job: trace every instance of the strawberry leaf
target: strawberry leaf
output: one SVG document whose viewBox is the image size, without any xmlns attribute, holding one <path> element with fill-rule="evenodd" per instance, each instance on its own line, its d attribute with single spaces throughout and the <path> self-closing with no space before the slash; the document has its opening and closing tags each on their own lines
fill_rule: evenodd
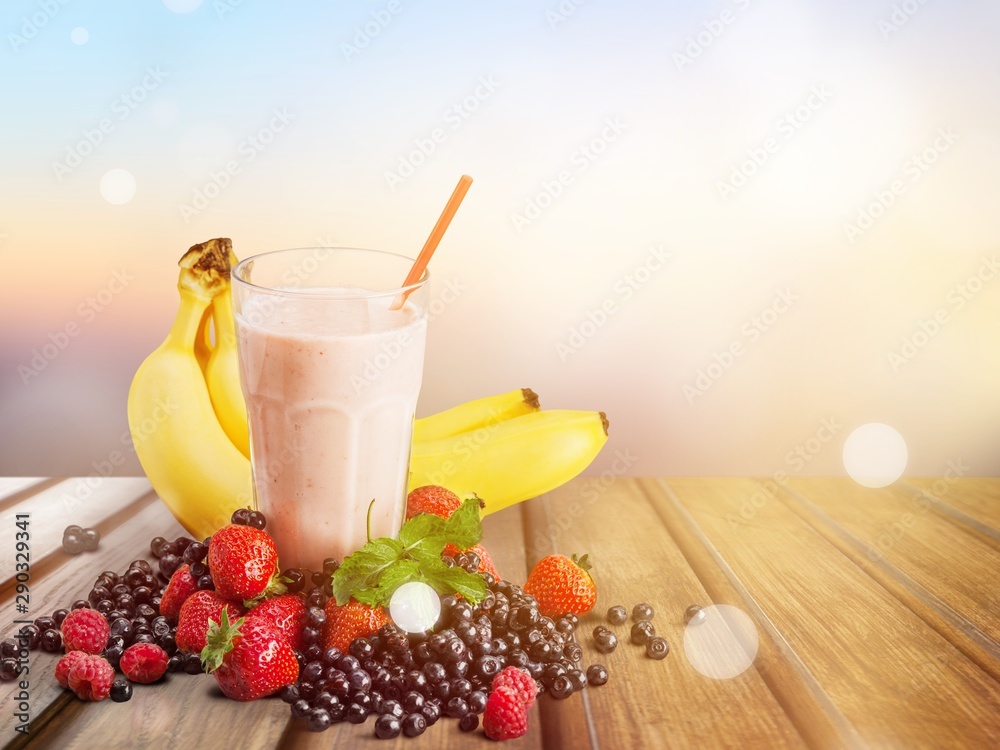
<svg viewBox="0 0 1000 750">
<path fill-rule="evenodd" d="M 451 543 L 460 550 L 465 550 L 477 544 L 482 538 L 482 527 L 479 512 L 479 498 L 467 498 L 462 504 L 447 520 L 445 524 L 444 534 L 447 543 Z"/>
</svg>

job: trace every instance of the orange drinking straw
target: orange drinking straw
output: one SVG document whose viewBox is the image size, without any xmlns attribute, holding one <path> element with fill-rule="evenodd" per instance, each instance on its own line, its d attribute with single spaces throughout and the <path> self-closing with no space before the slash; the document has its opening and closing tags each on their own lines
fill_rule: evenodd
<svg viewBox="0 0 1000 750">
<path fill-rule="evenodd" d="M 473 181 L 469 175 L 463 175 L 460 179 L 430 234 L 404 282 L 403 287 L 410 286 L 419 280 L 452 220 Z M 389 308 L 393 310 L 401 309 L 410 292 L 409 291 L 397 297 Z"/>
</svg>

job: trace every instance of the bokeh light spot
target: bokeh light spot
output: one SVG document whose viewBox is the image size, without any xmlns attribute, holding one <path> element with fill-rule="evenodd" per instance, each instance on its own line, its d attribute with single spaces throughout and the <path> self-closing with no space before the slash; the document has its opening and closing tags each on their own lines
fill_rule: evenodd
<svg viewBox="0 0 1000 750">
<path fill-rule="evenodd" d="M 873 488 L 881 488 L 893 483 L 901 476 L 907 464 L 908 452 L 906 442 L 900 433 L 888 425 L 881 423 L 869 423 L 858 427 L 848 436 L 843 449 L 843 460 L 845 469 L 850 477 L 863 486 Z"/>
<path fill-rule="evenodd" d="M 730 605 L 713 605 L 702 608 L 705 617 L 699 617 L 686 626 L 684 633 L 684 650 L 686 658 L 693 668 L 701 674 L 712 679 L 728 679 L 738 676 L 750 668 L 756 656 L 759 645 L 759 638 L 756 627 L 750 617 L 738 608 Z"/>
<path fill-rule="evenodd" d="M 77 45 L 83 45 L 87 43 L 89 39 L 89 32 L 86 28 L 80 27 L 76 27 L 71 31 L 70 37 L 72 42 Z"/>
<path fill-rule="evenodd" d="M 440 616 L 441 608 L 440 598 L 436 591 L 428 585 L 419 581 L 412 581 L 401 586 L 392 594 L 389 606 L 390 616 L 395 624 L 407 633 L 422 633 L 432 629 Z"/>
<path fill-rule="evenodd" d="M 136 193 L 136 182 L 134 177 L 128 170 L 117 168 L 105 172 L 100 182 L 100 192 L 103 198 L 112 204 L 121 205 L 130 202 Z"/>
</svg>

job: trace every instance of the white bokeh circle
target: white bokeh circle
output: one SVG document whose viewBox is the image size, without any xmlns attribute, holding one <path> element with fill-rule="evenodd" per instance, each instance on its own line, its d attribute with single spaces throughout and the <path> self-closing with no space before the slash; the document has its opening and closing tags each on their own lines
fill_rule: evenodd
<svg viewBox="0 0 1000 750">
<path fill-rule="evenodd" d="M 389 606 L 390 617 L 397 626 L 407 633 L 423 633 L 432 629 L 437 622 L 441 611 L 441 598 L 434 589 L 427 584 L 419 581 L 411 581 L 400 586 L 392 595 Z"/>
<path fill-rule="evenodd" d="M 686 658 L 693 668 L 701 674 L 712 679 L 728 679 L 738 676 L 751 667 L 759 648 L 759 638 L 757 630 L 751 618 L 739 608 L 729 605 L 711 605 L 702 609 L 704 616 L 695 619 L 686 626 L 684 633 L 684 650 Z"/>
<path fill-rule="evenodd" d="M 843 447 L 843 461 L 845 469 L 850 477 L 863 486 L 873 488 L 881 488 L 893 483 L 901 476 L 905 469 L 909 457 L 906 442 L 900 433 L 889 425 L 881 423 L 868 423 L 858 427 L 850 433 Z"/>
<path fill-rule="evenodd" d="M 163 0 L 163 3 L 168 10 L 180 14 L 186 14 L 192 12 L 202 6 L 203 0 Z"/>
<path fill-rule="evenodd" d="M 107 171 L 102 177 L 100 183 L 100 193 L 105 200 L 114 205 L 122 205 L 132 200 L 136 191 L 136 182 L 134 176 L 125 169 L 118 168 Z"/>
<path fill-rule="evenodd" d="M 83 27 L 76 27 L 71 31 L 70 37 L 72 42 L 77 45 L 83 45 L 87 43 L 89 39 L 89 31 Z"/>
</svg>

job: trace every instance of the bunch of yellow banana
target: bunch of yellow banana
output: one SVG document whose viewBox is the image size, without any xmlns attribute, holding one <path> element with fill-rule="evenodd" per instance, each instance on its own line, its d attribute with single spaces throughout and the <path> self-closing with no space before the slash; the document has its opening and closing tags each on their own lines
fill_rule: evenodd
<svg viewBox="0 0 1000 750">
<path fill-rule="evenodd" d="M 179 521 L 196 539 L 203 539 L 228 522 L 234 510 L 253 505 L 246 409 L 240 386 L 229 272 L 236 261 L 229 239 L 215 239 L 193 247 L 180 259 L 178 314 L 164 342 L 145 359 L 134 376 L 128 399 L 128 421 L 137 455 L 154 489 Z M 605 413 L 561 410 L 541 411 L 537 395 L 529 389 L 521 389 L 479 399 L 415 421 L 409 489 L 428 484 L 442 485 L 462 496 L 474 492 L 485 500 L 485 515 L 556 488 L 581 472 L 590 464 L 606 441 L 608 425 Z"/>
</svg>

